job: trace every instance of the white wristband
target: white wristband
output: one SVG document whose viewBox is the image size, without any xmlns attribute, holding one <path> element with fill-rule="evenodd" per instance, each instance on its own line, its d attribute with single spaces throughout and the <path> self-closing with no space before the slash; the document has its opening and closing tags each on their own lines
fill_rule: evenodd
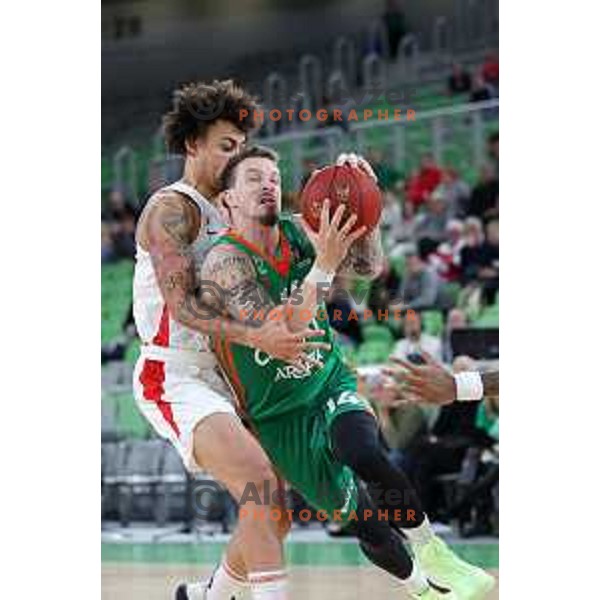
<svg viewBox="0 0 600 600">
<path fill-rule="evenodd" d="M 462 372 L 454 375 L 457 393 L 457 401 L 476 401 L 482 399 L 484 393 L 483 382 L 480 373 L 476 372 Z"/>
<path fill-rule="evenodd" d="M 327 272 L 321 269 L 315 264 L 314 264 L 310 272 L 306 277 L 306 281 L 316 286 L 325 284 L 326 285 L 331 286 L 332 283 L 335 276 L 335 272 Z"/>
</svg>

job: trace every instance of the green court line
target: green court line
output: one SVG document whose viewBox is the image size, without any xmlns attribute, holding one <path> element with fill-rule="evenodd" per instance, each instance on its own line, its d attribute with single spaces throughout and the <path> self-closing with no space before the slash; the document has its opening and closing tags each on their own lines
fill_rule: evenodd
<svg viewBox="0 0 600 600">
<path fill-rule="evenodd" d="M 199 544 L 185 543 L 162 543 L 158 544 L 146 543 L 102 543 L 102 562 L 156 564 L 207 564 L 214 565 L 218 561 L 226 544 L 214 542 L 204 542 Z M 293 542 L 286 544 L 286 561 L 293 566 L 355 566 L 369 564 L 356 544 L 333 541 L 327 543 Z M 453 544 L 452 548 L 465 559 L 484 568 L 499 568 L 499 548 L 497 542 L 488 544 Z"/>
</svg>

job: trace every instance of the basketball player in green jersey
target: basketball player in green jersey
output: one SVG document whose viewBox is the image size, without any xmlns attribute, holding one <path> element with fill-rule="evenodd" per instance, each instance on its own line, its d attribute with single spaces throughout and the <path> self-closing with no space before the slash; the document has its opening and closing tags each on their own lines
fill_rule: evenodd
<svg viewBox="0 0 600 600">
<path fill-rule="evenodd" d="M 323 340 L 331 345 L 329 350 L 316 350 L 309 359 L 290 366 L 263 353 L 220 339 L 214 343 L 221 367 L 236 390 L 242 411 L 279 473 L 304 495 L 309 503 L 336 518 L 349 519 L 354 515 L 360 547 L 371 561 L 397 578 L 413 598 L 479 600 L 495 585 L 492 576 L 456 557 L 443 541 L 435 536 L 408 479 L 388 460 L 375 416 L 367 401 L 356 394 L 356 378 L 344 362 L 319 296 L 320 287 L 331 283 L 336 273 L 353 273 L 364 276 L 375 276 L 381 256 L 378 230 L 366 235 L 364 228 L 351 232 L 357 218 L 351 214 L 342 225 L 343 204 L 329 220 L 329 200 L 324 201 L 319 233 L 311 234 L 296 219 L 280 216 L 281 194 L 276 154 L 264 148 L 248 148 L 229 162 L 222 175 L 221 204 L 233 228 L 217 238 L 202 267 L 202 280 L 221 286 L 225 297 L 219 308 L 235 319 L 258 326 L 266 319 L 284 319 L 291 330 L 301 330 L 309 320 L 313 328 L 325 331 Z M 414 550 L 415 561 L 406 550 L 399 530 L 405 534 Z"/>
</svg>

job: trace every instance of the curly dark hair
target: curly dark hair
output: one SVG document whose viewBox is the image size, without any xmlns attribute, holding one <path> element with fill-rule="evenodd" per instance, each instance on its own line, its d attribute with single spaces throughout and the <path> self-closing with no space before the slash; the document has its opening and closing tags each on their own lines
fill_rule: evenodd
<svg viewBox="0 0 600 600">
<path fill-rule="evenodd" d="M 278 154 L 272 149 L 263 146 L 253 145 L 245 148 L 240 152 L 229 160 L 222 173 L 219 180 L 219 192 L 229 189 L 233 184 L 236 167 L 245 160 L 251 158 L 266 158 L 277 164 L 279 160 Z"/>
<path fill-rule="evenodd" d="M 244 133 L 248 134 L 258 126 L 253 117 L 258 105 L 256 99 L 243 88 L 232 80 L 214 80 L 210 82 L 200 82 L 185 84 L 174 92 L 171 110 L 163 116 L 163 130 L 169 152 L 176 154 L 186 154 L 186 141 L 204 137 L 209 127 L 218 120 L 223 120 L 231 122 Z"/>
</svg>

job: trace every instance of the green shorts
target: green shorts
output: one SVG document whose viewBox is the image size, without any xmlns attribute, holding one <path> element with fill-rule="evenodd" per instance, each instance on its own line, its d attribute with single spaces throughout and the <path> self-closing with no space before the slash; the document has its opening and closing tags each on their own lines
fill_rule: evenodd
<svg viewBox="0 0 600 600">
<path fill-rule="evenodd" d="M 345 521 L 353 510 L 357 509 L 358 494 L 357 479 L 352 470 L 339 462 L 333 454 L 330 430 L 335 418 L 344 413 L 352 411 L 367 411 L 374 414 L 369 402 L 357 394 L 355 385 L 341 385 L 325 391 L 310 407 L 258 424 L 255 428 L 262 446 L 269 456 L 278 474 L 287 481 L 300 493 L 313 508 L 326 512 L 331 519 Z"/>
</svg>

